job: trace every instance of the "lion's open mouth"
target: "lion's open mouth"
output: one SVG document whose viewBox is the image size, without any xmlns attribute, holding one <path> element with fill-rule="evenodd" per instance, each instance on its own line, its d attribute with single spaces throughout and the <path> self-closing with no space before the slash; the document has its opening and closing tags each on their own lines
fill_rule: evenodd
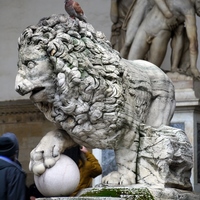
<svg viewBox="0 0 200 200">
<path fill-rule="evenodd" d="M 45 89 L 45 87 L 36 87 L 38 88 L 34 88 L 32 91 L 31 96 L 35 95 L 36 94 Z"/>
<path fill-rule="evenodd" d="M 40 102 L 44 100 L 46 98 L 44 94 L 45 88 L 46 87 L 37 87 L 33 89 L 30 96 L 30 99 L 36 103 L 36 102 Z"/>
</svg>

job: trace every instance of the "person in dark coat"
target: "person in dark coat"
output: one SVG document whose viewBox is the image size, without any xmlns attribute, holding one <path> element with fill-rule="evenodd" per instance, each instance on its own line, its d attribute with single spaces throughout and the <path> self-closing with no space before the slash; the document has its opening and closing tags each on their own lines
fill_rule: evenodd
<svg viewBox="0 0 200 200">
<path fill-rule="evenodd" d="M 3 200 L 15 200 L 13 199 L 20 200 L 25 200 L 26 198 L 26 175 L 21 167 L 16 161 L 16 155 L 18 151 L 17 145 L 15 143 L 12 139 L 12 138 L 5 136 L 1 136 L 0 139 L 0 183 L 1 187 L 0 192 L 0 199 Z"/>
</svg>

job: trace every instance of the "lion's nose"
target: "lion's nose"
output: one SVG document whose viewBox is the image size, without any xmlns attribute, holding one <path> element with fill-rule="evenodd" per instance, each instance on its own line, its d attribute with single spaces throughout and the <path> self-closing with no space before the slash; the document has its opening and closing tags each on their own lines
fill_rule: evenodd
<svg viewBox="0 0 200 200">
<path fill-rule="evenodd" d="M 17 92 L 21 95 L 23 96 L 24 95 L 32 91 L 33 85 L 31 82 L 26 79 L 24 79 L 19 75 L 17 75 L 16 78 L 15 84 L 15 88 L 16 92 Z"/>
<path fill-rule="evenodd" d="M 15 88 L 16 92 L 17 92 L 21 95 L 23 95 L 21 96 L 25 95 L 25 91 L 23 89 L 20 84 L 18 85 L 16 85 Z"/>
</svg>

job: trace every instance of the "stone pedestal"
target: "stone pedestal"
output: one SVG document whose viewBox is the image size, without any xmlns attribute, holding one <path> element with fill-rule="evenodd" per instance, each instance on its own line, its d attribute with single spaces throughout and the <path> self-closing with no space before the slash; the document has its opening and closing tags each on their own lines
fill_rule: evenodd
<svg viewBox="0 0 200 200">
<path fill-rule="evenodd" d="M 176 105 L 176 109 L 170 125 L 176 128 L 179 128 L 185 131 L 193 147 L 194 165 L 192 173 L 191 181 L 193 186 L 193 190 L 197 193 L 200 193 L 200 81 L 195 80 L 191 77 L 190 77 L 176 73 L 168 73 L 168 75 L 171 79 L 173 82 L 175 87 Z"/>
<path fill-rule="evenodd" d="M 163 188 L 151 187 L 141 184 L 135 184 L 137 185 L 132 185 L 124 187 L 111 187 L 105 186 L 101 187 L 89 188 L 85 189 L 80 192 L 79 197 L 61 197 L 41 198 L 36 199 L 38 200 L 135 200 L 139 199 L 146 200 L 194 200 L 200 200 L 200 196 L 192 192 L 188 191 L 180 190 L 172 188 Z"/>
</svg>

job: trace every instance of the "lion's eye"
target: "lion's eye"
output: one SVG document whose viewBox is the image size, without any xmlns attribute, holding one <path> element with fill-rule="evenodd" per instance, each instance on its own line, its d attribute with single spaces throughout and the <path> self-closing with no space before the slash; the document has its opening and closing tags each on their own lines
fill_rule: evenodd
<svg viewBox="0 0 200 200">
<path fill-rule="evenodd" d="M 31 61 L 30 60 L 27 64 L 27 66 L 30 70 L 31 69 L 35 67 L 35 63 Z"/>
</svg>

